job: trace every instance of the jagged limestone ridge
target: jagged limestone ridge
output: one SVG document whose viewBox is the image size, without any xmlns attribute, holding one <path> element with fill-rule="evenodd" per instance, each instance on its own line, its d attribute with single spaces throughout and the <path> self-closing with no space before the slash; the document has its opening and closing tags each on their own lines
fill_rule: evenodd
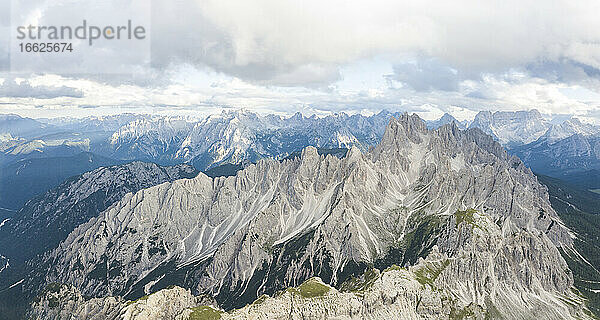
<svg viewBox="0 0 600 320">
<path fill-rule="evenodd" d="M 550 206 L 546 191 L 518 158 L 508 156 L 500 145 L 477 129 L 462 131 L 453 124 L 430 132 L 417 116 L 405 116 L 391 121 L 381 142 L 374 150 L 365 154 L 353 148 L 344 159 L 319 156 L 313 147 L 306 148 L 300 158 L 281 162 L 266 160 L 240 171 L 235 177 L 211 179 L 202 174 L 194 179 L 164 184 L 126 197 L 94 220 L 76 230 L 51 257 L 56 262 L 55 271 L 47 280 L 73 283 L 88 295 L 127 294 L 137 287 L 151 293 L 168 283 L 173 266 L 185 271 L 187 284 L 196 292 L 210 292 L 225 308 L 240 307 L 264 293 L 270 294 L 289 286 L 295 286 L 317 274 L 327 283 L 338 286 L 351 276 L 360 275 L 370 264 L 384 267 L 396 263 L 408 266 L 429 255 L 434 245 L 448 260 L 448 265 L 433 279 L 428 273 L 423 276 L 452 293 L 460 306 L 478 305 L 484 308 L 491 304 L 506 314 L 515 310 L 527 312 L 532 304 L 547 309 L 548 317 L 574 311 L 565 304 L 556 304 L 554 296 L 568 294 L 573 282 L 570 272 L 556 247 L 570 246 L 572 241 L 567 230 Z"/>
</svg>

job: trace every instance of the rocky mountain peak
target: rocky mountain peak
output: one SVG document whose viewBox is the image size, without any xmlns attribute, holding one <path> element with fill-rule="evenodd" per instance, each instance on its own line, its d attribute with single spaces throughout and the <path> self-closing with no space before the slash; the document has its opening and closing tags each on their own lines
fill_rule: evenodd
<svg viewBox="0 0 600 320">
<path fill-rule="evenodd" d="M 489 111 L 481 111 L 475 117 L 469 128 L 478 128 L 497 139 L 503 145 L 510 147 L 529 143 L 534 141 L 544 134 L 550 125 L 549 121 L 545 120 L 541 114 L 536 109 L 526 111 L 517 111 L 513 112 L 503 111 L 499 111 L 492 113 Z"/>
<path fill-rule="evenodd" d="M 223 309 L 241 307 L 263 294 L 270 295 L 318 275 L 326 285 L 338 288 L 374 267 L 383 270 L 395 266 L 404 267 L 412 288 L 426 288 L 425 292 L 416 289 L 414 299 L 442 301 L 433 291 L 452 298 L 445 310 L 475 306 L 483 311 L 495 310 L 509 318 L 515 309 L 531 317 L 531 305 L 552 315 L 575 310 L 555 297 L 571 297 L 572 274 L 557 248 L 570 248 L 573 240 L 549 203 L 547 192 L 517 158 L 509 157 L 499 144 L 479 129 L 459 130 L 454 123 L 429 131 L 424 121 L 415 115 L 404 114 L 390 120 L 379 146 L 363 155 L 359 150 L 351 150 L 344 159 L 320 156 L 314 147 L 304 148 L 299 159 L 280 161 L 264 159 L 231 177 L 211 179 L 201 173 L 197 178 L 166 183 L 130 194 L 95 218 L 73 231 L 59 248 L 45 258 L 53 264 L 45 279 L 74 285 L 86 295 L 101 296 L 109 293 L 135 298 L 171 285 L 181 285 L 197 293 L 211 293 Z"/>
<path fill-rule="evenodd" d="M 318 149 L 312 146 L 306 146 L 302 151 L 301 156 L 302 160 L 314 159 L 319 157 L 319 155 L 317 150 Z"/>
<path fill-rule="evenodd" d="M 569 137 L 575 135 L 592 135 L 600 132 L 600 127 L 589 124 L 582 123 L 579 119 L 575 118 L 571 118 L 559 124 L 555 124 L 551 125 L 548 129 L 535 143 L 553 143 L 558 141 Z"/>
<path fill-rule="evenodd" d="M 392 117 L 389 121 L 379 147 L 383 148 L 391 144 L 398 144 L 404 142 L 420 143 L 421 141 L 419 134 L 427 131 L 425 122 L 415 114 L 410 115 L 405 113 L 397 118 Z"/>
<path fill-rule="evenodd" d="M 426 121 L 428 129 L 436 129 L 446 124 L 455 123 L 456 123 L 459 128 L 461 129 L 465 129 L 467 122 L 468 121 L 459 122 L 458 120 L 448 113 L 444 113 L 439 119 L 431 121 Z"/>
</svg>

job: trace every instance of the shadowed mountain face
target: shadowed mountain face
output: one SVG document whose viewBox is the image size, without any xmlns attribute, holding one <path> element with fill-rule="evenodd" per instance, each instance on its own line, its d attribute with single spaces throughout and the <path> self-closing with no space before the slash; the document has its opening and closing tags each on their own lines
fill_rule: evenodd
<svg viewBox="0 0 600 320">
<path fill-rule="evenodd" d="M 198 173 L 192 166 L 183 164 L 171 167 L 162 167 L 152 163 L 134 162 L 126 164 L 100 168 L 70 178 L 56 187 L 30 200 L 18 211 L 13 213 L 0 227 L 0 288 L 4 289 L 21 279 L 26 271 L 24 262 L 57 247 L 76 227 L 94 217 L 127 194 L 162 183 L 184 178 L 192 178 Z M 0 307 L 0 313 L 9 312 L 7 309 L 24 303 L 23 298 L 16 292 L 2 290 L 0 294 L 0 300 L 5 300 Z M 41 267 L 33 262 L 32 268 Z M 20 291 L 20 287 L 15 288 Z"/>
<path fill-rule="evenodd" d="M 0 128 L 2 128 L 0 131 L 1 134 L 8 134 L 12 137 L 16 137 L 29 138 L 35 137 L 45 132 L 57 131 L 54 127 L 29 118 L 23 118 L 17 115 L 11 114 L 0 114 Z"/>
<path fill-rule="evenodd" d="M 263 293 L 272 294 L 289 286 L 296 286 L 317 275 L 327 284 L 339 288 L 353 277 L 359 277 L 371 268 L 384 269 L 396 264 L 408 269 L 399 273 L 387 273 L 394 281 L 381 280 L 382 290 L 412 292 L 413 298 L 388 301 L 380 294 L 373 297 L 373 306 L 394 305 L 423 315 L 429 313 L 449 316 L 458 310 L 497 314 L 505 317 L 558 318 L 562 315 L 585 316 L 582 300 L 572 292 L 573 276 L 559 250 L 572 250 L 573 242 L 568 230 L 551 207 L 546 190 L 518 158 L 509 156 L 499 144 L 478 129 L 462 131 L 454 125 L 446 125 L 431 132 L 417 116 L 404 115 L 390 121 L 379 145 L 365 154 L 353 147 L 343 158 L 320 155 L 314 147 L 306 147 L 299 157 L 281 161 L 262 160 L 238 172 L 235 176 L 211 178 L 201 173 L 194 179 L 178 180 L 128 194 L 97 217 L 78 227 L 54 250 L 40 261 L 40 266 L 23 285 L 30 291 L 50 282 L 68 283 L 88 296 L 120 295 L 133 299 L 174 284 L 189 288 L 195 293 L 210 293 L 222 307 L 229 309 L 243 306 Z M 274 315 L 281 311 L 294 312 L 275 300 L 269 300 L 260 314 Z M 331 312 L 350 312 L 332 301 Z M 407 301 L 421 301 L 420 308 Z"/>
<path fill-rule="evenodd" d="M 8 221 L 0 229 L 0 237 L 3 241 L 0 245 L 0 253 L 6 257 L 10 257 L 14 264 L 19 263 L 56 246 L 76 227 L 94 217 L 127 194 L 165 182 L 194 177 L 198 172 L 190 165 L 180 165 L 172 167 L 162 167 L 152 163 L 133 162 L 127 164 L 100 168 L 71 178 L 49 191 L 30 200 Z"/>
<path fill-rule="evenodd" d="M 600 189 L 600 128 L 589 124 L 585 124 L 576 119 L 570 119 L 559 124 L 551 125 L 547 131 L 538 139 L 530 143 L 514 147 L 509 151 L 521 158 L 526 165 L 531 168 L 534 172 L 558 178 L 583 189 Z"/>
<path fill-rule="evenodd" d="M 510 150 L 518 156 L 531 167 L 534 171 L 554 176 L 567 176 L 572 173 L 574 173 L 591 170 L 600 170 L 600 134 L 590 135 L 576 134 L 557 141 L 546 140 L 542 140 Z"/>
<path fill-rule="evenodd" d="M 68 178 L 103 166 L 107 166 L 117 164 L 122 162 L 87 152 L 80 152 L 72 156 L 65 156 L 41 158 L 34 158 L 22 160 L 0 167 L 0 207 L 6 208 L 14 211 L 18 210 L 30 199 L 35 196 L 42 194 L 48 190 L 60 184 Z"/>
</svg>

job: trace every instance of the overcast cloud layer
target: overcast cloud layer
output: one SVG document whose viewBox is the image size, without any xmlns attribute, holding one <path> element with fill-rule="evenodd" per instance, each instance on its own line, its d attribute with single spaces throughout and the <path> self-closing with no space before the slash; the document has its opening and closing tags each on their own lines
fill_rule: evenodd
<svg viewBox="0 0 600 320">
<path fill-rule="evenodd" d="M 572 114 L 598 122 L 600 111 L 600 36 L 599 1 L 263 1 L 114 1 L 116 12 L 93 11 L 94 0 L 84 4 L 67 1 L 29 1 L 12 15 L 40 24 L 82 20 L 107 21 L 135 19 L 135 12 L 151 12 L 151 61 L 141 61 L 125 48 L 111 48 L 97 53 L 96 62 L 117 61 L 124 74 L 92 74 L 82 75 L 3 72 L 0 77 L 5 79 L 0 89 L 0 112 L 17 112 L 28 116 L 35 112 L 41 116 L 63 115 L 66 110 L 77 117 L 91 112 L 111 113 L 119 110 L 199 112 L 225 107 L 243 107 L 251 109 L 289 113 L 301 110 L 371 112 L 383 109 L 399 109 L 421 111 L 436 117 L 447 110 L 466 117 L 476 110 L 511 110 L 536 108 L 546 114 Z M 0 54 L 7 53 L 9 27 L 3 22 L 0 26 Z M 0 9 L 10 7 L 8 0 L 1 0 Z M 0 71 L 8 59 L 5 55 L 0 58 Z"/>
</svg>

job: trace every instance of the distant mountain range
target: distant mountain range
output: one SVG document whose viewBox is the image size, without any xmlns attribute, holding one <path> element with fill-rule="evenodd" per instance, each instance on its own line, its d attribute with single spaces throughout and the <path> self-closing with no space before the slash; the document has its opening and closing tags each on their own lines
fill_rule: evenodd
<svg viewBox="0 0 600 320">
<path fill-rule="evenodd" d="M 444 125 L 454 123 L 461 129 L 466 129 L 468 126 L 468 121 L 464 120 L 465 121 L 459 121 L 451 115 L 447 113 L 446 112 L 443 116 L 436 120 L 428 121 L 426 121 L 427 128 L 432 129 L 436 129 Z"/>
<path fill-rule="evenodd" d="M 30 157 L 37 153 L 47 153 L 54 148 L 61 147 L 101 154 L 106 157 L 121 160 L 146 160 L 161 163 L 193 162 L 197 164 L 198 169 L 203 170 L 224 163 L 254 162 L 261 157 L 283 156 L 298 150 L 307 143 L 320 147 L 327 148 L 356 146 L 363 150 L 377 143 L 383 134 L 381 127 L 386 125 L 390 117 L 400 115 L 384 112 L 371 116 L 338 114 L 324 117 L 305 117 L 298 113 L 290 117 L 257 114 L 245 111 L 224 112 L 199 120 L 189 118 L 125 114 L 106 117 L 92 117 L 80 119 L 67 118 L 34 120 L 6 114 L 0 118 L 0 144 L 4 163 Z M 509 112 L 479 112 L 472 121 L 459 121 L 447 113 L 437 120 L 427 122 L 428 128 L 436 128 L 455 121 L 460 129 L 478 128 L 494 137 L 504 146 L 511 148 L 539 141 L 554 142 L 576 134 L 591 135 L 600 132 L 600 127 L 582 123 L 576 118 L 553 124 L 536 110 Z M 69 152 L 65 148 L 60 152 Z"/>
<path fill-rule="evenodd" d="M 224 163 L 254 162 L 263 157 L 284 157 L 306 145 L 328 148 L 357 146 L 364 150 L 378 142 L 389 119 L 395 114 L 384 112 L 368 117 L 360 115 L 349 116 L 345 114 L 333 115 L 325 117 L 305 117 L 298 113 L 291 117 L 258 114 L 242 111 L 232 111 L 210 116 L 199 121 L 180 117 L 162 117 L 128 114 L 106 118 L 64 119 L 46 120 L 48 124 L 33 125 L 39 121 L 6 115 L 16 123 L 1 133 L 2 141 L 3 163 L 8 163 L 50 152 L 58 147 L 69 147 L 98 154 L 118 160 L 143 160 L 166 164 L 190 162 L 202 171 Z M 19 134 L 26 131 L 28 136 L 24 137 Z M 47 128 L 52 128 L 50 133 Z"/>
<path fill-rule="evenodd" d="M 343 114 L 320 118 L 303 116 L 299 114 L 287 118 L 273 115 L 260 115 L 243 111 L 234 111 L 210 116 L 200 121 L 178 117 L 160 117 L 125 114 L 118 116 L 75 119 L 70 118 L 37 120 L 22 118 L 15 115 L 2 116 L 0 131 L 0 207 L 10 210 L 0 212 L 4 216 L 8 216 L 12 210 L 17 210 L 29 199 L 57 185 L 65 179 L 99 167 L 137 160 L 169 165 L 189 163 L 202 171 L 225 164 L 238 165 L 253 163 L 262 158 L 272 157 L 282 159 L 308 145 L 326 148 L 350 148 L 357 145 L 362 151 L 377 143 L 383 134 L 383 129 L 393 114 L 386 111 L 370 117 L 359 115 L 350 116 Z"/>
<path fill-rule="evenodd" d="M 582 243 L 579 234 L 597 228 L 594 208 L 600 196 L 542 175 L 535 177 L 529 168 L 551 168 L 553 175 L 568 167 L 592 172 L 598 128 L 571 119 L 557 124 L 545 119 L 536 111 L 479 113 L 472 122 L 460 122 L 449 114 L 428 123 L 413 115 L 384 112 L 371 116 L 337 114 L 326 117 L 285 117 L 228 111 L 202 119 L 124 115 L 120 117 L 46 120 L 38 126 L 33 119 L 6 117 L 19 123 L 3 133 L 2 177 L 3 201 L 22 201 L 18 208 L 4 211 L 0 227 L 0 319 L 26 314 L 33 319 L 108 318 L 146 319 L 150 313 L 186 320 L 191 313 L 242 319 L 262 315 L 268 318 L 363 317 L 387 320 L 407 311 L 412 317 L 439 316 L 446 318 L 476 317 L 532 318 L 590 318 L 590 311 L 600 313 L 597 293 L 584 281 L 597 279 L 585 261 L 597 261 L 596 238 L 588 234 Z M 587 219 L 594 222 L 583 229 L 578 223 Z"/>
<path fill-rule="evenodd" d="M 558 172 L 565 172 L 587 170 L 600 169 L 600 134 L 586 135 L 578 133 L 559 140 L 547 139 L 542 138 L 532 143 L 514 148 L 512 151 L 516 154 L 535 170 L 547 174 L 555 174 Z"/>
<path fill-rule="evenodd" d="M 493 137 L 519 158 L 535 172 L 561 178 L 567 181 L 588 189 L 600 189 L 600 127 L 583 123 L 576 118 L 571 118 L 559 123 L 553 123 L 543 118 L 539 112 L 533 111 L 501 112 L 479 112 L 472 122 L 468 124 L 468 128 L 478 128 Z M 454 122 L 459 126 L 466 127 L 466 123 L 460 123 L 449 114 L 445 115 L 437 121 L 429 122 L 429 126 L 434 128 L 438 125 Z"/>
<path fill-rule="evenodd" d="M 503 145 L 510 148 L 515 146 L 529 143 L 536 140 L 546 132 L 550 126 L 550 122 L 542 117 L 542 115 L 536 110 L 527 111 L 505 112 L 500 111 L 496 112 L 484 111 L 478 113 L 470 124 L 468 128 L 478 128 L 495 138 Z"/>
<path fill-rule="evenodd" d="M 172 117 L 126 114 L 102 117 L 42 119 L 36 120 L 10 115 L 0 115 L 0 174 L 3 178 L 0 185 L 0 208 L 17 211 L 26 200 L 55 186 L 66 178 L 102 166 L 136 160 L 153 162 L 164 165 L 190 163 L 202 172 L 226 163 L 237 166 L 255 162 L 262 158 L 282 159 L 308 145 L 320 148 L 350 148 L 355 146 L 364 151 L 379 142 L 383 134 L 383 129 L 391 117 L 401 115 L 384 111 L 372 116 L 338 114 L 324 117 L 305 117 L 298 113 L 290 117 L 257 114 L 245 111 L 231 111 L 209 116 L 200 120 L 187 117 Z M 440 119 L 426 122 L 429 129 L 455 122 L 460 129 L 478 128 L 493 137 L 537 172 L 552 175 L 578 174 L 583 171 L 598 169 L 597 135 L 600 131 L 600 127 L 582 123 L 575 118 L 558 123 L 552 123 L 535 110 L 511 112 L 496 112 L 482 111 L 471 121 L 459 121 L 446 112 Z M 36 184 L 28 182 L 33 173 L 37 178 Z M 40 168 L 55 168 L 46 171 Z"/>
<path fill-rule="evenodd" d="M 298 113 L 290 117 L 257 114 L 245 111 L 231 111 L 209 116 L 200 120 L 189 118 L 126 114 L 78 119 L 66 118 L 33 120 L 13 115 L 1 115 L 0 123 L 0 167 L 26 159 L 74 156 L 82 152 L 88 152 L 99 155 L 113 162 L 139 160 L 168 165 L 180 163 L 190 163 L 202 171 L 227 163 L 236 165 L 255 162 L 259 159 L 268 157 L 283 158 L 307 145 L 312 145 L 319 148 L 350 148 L 354 145 L 363 151 L 378 143 L 383 134 L 383 129 L 392 116 L 399 117 L 399 113 L 382 112 L 372 116 L 338 114 L 324 117 L 305 117 Z M 511 112 L 479 112 L 472 121 L 459 121 L 447 113 L 437 120 L 427 122 L 428 128 L 436 128 L 454 121 L 459 128 L 478 128 L 492 136 L 506 147 L 523 156 L 525 163 L 536 170 L 547 172 L 549 168 L 539 167 L 536 157 L 546 157 L 555 142 L 577 135 L 585 138 L 600 132 L 600 127 L 582 123 L 575 118 L 553 124 L 536 110 Z M 556 164 L 557 169 L 570 169 L 563 166 L 588 160 L 576 159 L 583 154 L 575 150 L 571 159 L 562 164 Z"/>
<path fill-rule="evenodd" d="M 169 315 L 168 318 L 209 317 L 228 319 L 276 318 L 353 318 L 393 319 L 405 314 L 410 317 L 459 318 L 467 316 L 483 318 L 593 318 L 583 296 L 578 293 L 570 263 L 580 263 L 583 259 L 565 259 L 576 254 L 572 234 L 552 207 L 547 191 L 525 165 L 479 128 L 460 130 L 455 122 L 430 131 L 418 116 L 402 115 L 390 121 L 378 145 L 365 152 L 354 146 L 347 152 L 320 152 L 311 145 L 281 161 L 266 158 L 239 170 L 235 176 L 213 178 L 201 173 L 191 179 L 175 180 L 127 194 L 88 221 L 73 229 L 57 247 L 27 264 L 31 272 L 20 280 L 14 279 L 13 287 L 40 294 L 27 314 L 34 318 L 65 318 L 61 312 L 84 319 L 93 317 L 142 319 L 151 315 Z M 80 190 L 57 201 L 54 193 L 40 203 L 69 203 L 85 190 Z M 54 217 L 52 209 L 41 216 Z M 88 206 L 93 202 L 73 201 Z"/>
</svg>

